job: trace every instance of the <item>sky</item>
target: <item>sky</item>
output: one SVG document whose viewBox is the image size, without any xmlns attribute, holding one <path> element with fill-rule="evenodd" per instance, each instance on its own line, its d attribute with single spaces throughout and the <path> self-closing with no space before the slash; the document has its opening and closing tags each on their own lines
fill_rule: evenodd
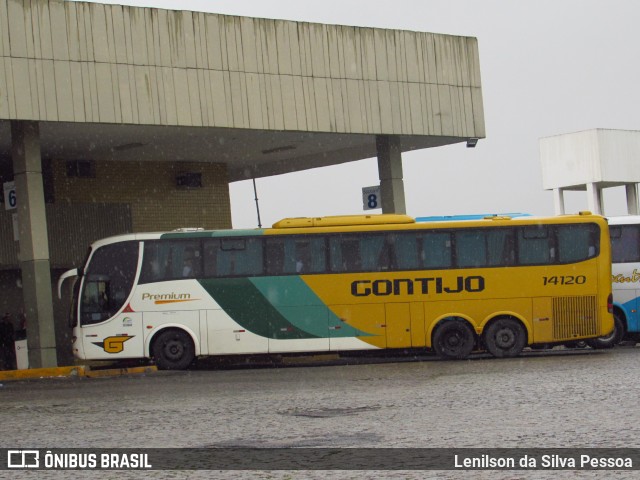
<svg viewBox="0 0 640 480">
<path fill-rule="evenodd" d="M 98 2 L 278 19 L 440 33 L 478 38 L 486 132 L 486 137 L 473 149 L 462 144 L 403 153 L 404 183 L 407 213 L 413 216 L 514 212 L 554 215 L 552 192 L 543 191 L 539 149 L 539 138 L 597 128 L 640 130 L 640 2 L 633 0 L 418 0 L 325 0 L 321 2 L 281 0 L 134 0 L 104 1 Z M 318 216 L 362 213 L 362 187 L 378 185 L 377 160 L 373 158 L 341 165 L 257 179 L 256 183 L 262 226 L 268 226 L 284 217 Z M 252 228 L 258 225 L 252 181 L 243 181 L 230 184 L 233 228 Z M 623 187 L 604 190 L 604 208 L 607 215 L 626 214 L 626 205 Z M 567 214 L 588 208 L 585 192 L 566 192 L 565 200 Z"/>
</svg>

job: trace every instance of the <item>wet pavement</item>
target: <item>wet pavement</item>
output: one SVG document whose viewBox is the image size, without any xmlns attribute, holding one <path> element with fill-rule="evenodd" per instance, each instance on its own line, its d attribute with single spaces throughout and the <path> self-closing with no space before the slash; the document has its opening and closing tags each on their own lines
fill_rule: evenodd
<svg viewBox="0 0 640 480">
<path fill-rule="evenodd" d="M 619 347 L 608 351 L 554 349 L 549 352 L 531 352 L 514 359 L 475 358 L 463 361 L 442 361 L 431 357 L 387 359 L 379 362 L 372 359 L 318 366 L 231 368 L 210 367 L 184 372 L 167 372 L 111 378 L 67 378 L 5 382 L 0 389 L 1 448 L 21 448 L 308 447 L 330 447 L 553 448 L 640 447 L 640 347 Z M 640 478 L 640 471 L 518 472 L 477 471 L 466 475 L 462 471 L 432 472 L 212 472 L 193 471 L 115 472 L 27 472 L 46 478 L 114 478 L 327 478 Z"/>
</svg>

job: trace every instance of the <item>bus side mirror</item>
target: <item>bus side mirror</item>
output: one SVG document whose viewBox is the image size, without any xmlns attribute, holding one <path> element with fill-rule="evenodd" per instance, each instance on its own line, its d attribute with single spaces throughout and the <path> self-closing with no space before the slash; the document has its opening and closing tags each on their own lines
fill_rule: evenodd
<svg viewBox="0 0 640 480">
<path fill-rule="evenodd" d="M 75 277 L 79 275 L 79 270 L 77 268 L 69 270 L 61 275 L 58 281 L 57 288 L 58 286 L 58 298 L 61 299 L 62 297 L 62 286 L 65 280 L 71 277 Z"/>
</svg>

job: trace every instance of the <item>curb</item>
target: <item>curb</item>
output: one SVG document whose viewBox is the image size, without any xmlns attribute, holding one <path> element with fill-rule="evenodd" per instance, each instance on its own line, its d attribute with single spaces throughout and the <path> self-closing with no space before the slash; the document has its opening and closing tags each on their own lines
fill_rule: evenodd
<svg viewBox="0 0 640 480">
<path fill-rule="evenodd" d="M 126 368 L 110 369 L 101 369 L 93 370 L 88 366 L 73 366 L 69 367 L 58 367 L 20 370 L 0 371 L 0 381 L 52 378 L 67 377 L 82 377 L 93 378 L 119 376 L 133 374 L 141 374 L 157 372 L 157 367 L 153 366 Z"/>
</svg>

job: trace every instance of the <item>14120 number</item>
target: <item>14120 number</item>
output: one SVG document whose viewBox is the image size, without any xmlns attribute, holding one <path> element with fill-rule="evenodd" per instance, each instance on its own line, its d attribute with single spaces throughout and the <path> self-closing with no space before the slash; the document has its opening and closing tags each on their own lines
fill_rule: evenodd
<svg viewBox="0 0 640 480">
<path fill-rule="evenodd" d="M 586 276 L 582 275 L 576 276 L 553 276 L 549 277 L 545 276 L 543 278 L 543 285 L 576 285 L 581 285 L 586 283 Z"/>
</svg>

